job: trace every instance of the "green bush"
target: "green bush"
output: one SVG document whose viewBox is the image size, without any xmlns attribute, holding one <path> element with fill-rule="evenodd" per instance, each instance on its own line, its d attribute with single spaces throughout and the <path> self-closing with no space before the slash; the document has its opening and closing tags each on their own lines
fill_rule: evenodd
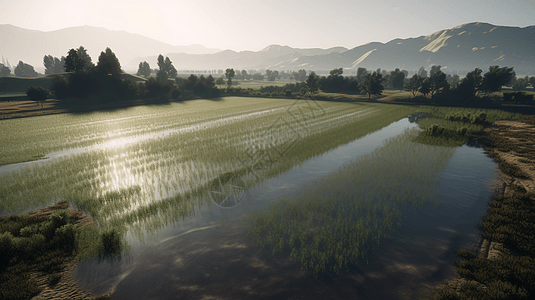
<svg viewBox="0 0 535 300">
<path fill-rule="evenodd" d="M 526 102 L 533 101 L 533 94 L 529 94 L 524 92 L 506 92 L 504 93 L 503 94 L 503 100 L 506 102 L 510 102 L 521 103 Z"/>
<path fill-rule="evenodd" d="M 38 101 L 46 100 L 49 94 L 50 93 L 48 89 L 45 89 L 39 86 L 33 86 L 29 88 L 28 89 L 26 93 L 31 100 Z"/>
<path fill-rule="evenodd" d="M 102 232 L 101 237 L 104 255 L 109 256 L 115 256 L 119 255 L 122 249 L 121 242 L 121 237 L 119 233 L 115 230 L 110 230 Z"/>
<path fill-rule="evenodd" d="M 290 97 L 291 97 L 292 93 L 293 92 L 289 89 L 288 88 L 285 92 L 285 96 Z"/>
</svg>

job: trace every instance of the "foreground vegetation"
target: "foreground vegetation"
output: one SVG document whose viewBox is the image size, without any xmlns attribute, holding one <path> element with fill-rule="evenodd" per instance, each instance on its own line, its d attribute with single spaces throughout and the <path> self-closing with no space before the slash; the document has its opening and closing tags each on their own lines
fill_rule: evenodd
<svg viewBox="0 0 535 300">
<path fill-rule="evenodd" d="M 457 127 L 468 126 L 461 117 L 475 112 L 468 110 L 451 108 L 419 107 L 417 111 L 428 114 L 417 122 L 425 128 L 426 124 L 442 120 L 434 117 L 446 116 L 447 130 L 432 134 L 427 130 L 422 131 L 415 129 L 387 141 L 383 147 L 375 150 L 372 154 L 361 157 L 356 163 L 345 165 L 337 172 L 316 183 L 309 189 L 294 199 L 281 198 L 264 211 L 257 211 L 248 217 L 245 223 L 250 237 L 260 246 L 265 248 L 274 255 L 282 255 L 299 262 L 303 269 L 309 270 L 316 275 L 324 273 L 336 273 L 365 261 L 367 253 L 377 245 L 385 235 L 393 232 L 401 220 L 399 207 L 410 203 L 417 208 L 428 202 L 434 203 L 435 188 L 438 175 L 447 165 L 456 148 L 464 143 L 457 135 Z M 500 118 L 513 119 L 520 116 L 496 110 L 478 111 L 478 119 L 474 118 L 474 123 L 493 121 Z M 478 124 L 470 128 L 469 136 L 480 135 L 484 126 Z"/>
<path fill-rule="evenodd" d="M 240 174 L 245 188 L 277 175 L 311 158 L 379 129 L 412 113 L 411 107 L 363 104 L 321 102 L 313 114 L 305 102 L 291 106 L 287 100 L 228 97 L 220 101 L 198 100 L 161 107 L 137 107 L 114 113 L 112 119 L 108 113 L 93 113 L 82 116 L 62 115 L 1 121 L 8 134 L 3 141 L 5 157 L 14 161 L 40 154 L 43 149 L 57 150 L 78 147 L 92 147 L 81 153 L 55 158 L 48 162 L 24 169 L 19 172 L 0 174 L 1 211 L 19 212 L 38 205 L 46 205 L 59 198 L 66 199 L 98 221 L 102 229 L 115 229 L 122 233 L 131 230 L 140 233 L 157 229 L 195 213 L 195 209 L 212 203 L 210 192 L 224 185 L 225 180 L 214 180 L 225 174 Z M 265 160 L 268 150 L 270 160 Z"/>
<path fill-rule="evenodd" d="M 99 254 L 104 257 L 113 257 L 120 254 L 122 247 L 119 235 L 115 231 L 101 232 L 95 225 L 87 225 L 80 227 L 74 224 L 74 219 L 65 208 L 54 212 L 48 216 L 44 215 L 30 216 L 26 214 L 0 217 L 0 299 L 29 299 L 38 294 L 41 290 L 34 277 L 29 275 L 33 272 L 48 274 L 48 284 L 52 286 L 58 283 L 61 278 L 65 263 L 76 256 L 83 258 Z"/>
</svg>

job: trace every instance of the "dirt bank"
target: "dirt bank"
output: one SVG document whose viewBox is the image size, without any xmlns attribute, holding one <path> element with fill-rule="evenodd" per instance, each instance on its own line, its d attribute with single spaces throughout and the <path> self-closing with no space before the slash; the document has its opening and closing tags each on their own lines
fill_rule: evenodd
<svg viewBox="0 0 535 300">
<path fill-rule="evenodd" d="M 505 120 L 497 121 L 491 126 L 485 129 L 485 142 L 487 146 L 485 149 L 488 155 L 494 158 L 500 167 L 500 172 L 499 176 L 501 180 L 500 184 L 496 188 L 495 193 L 507 197 L 511 197 L 514 192 L 520 190 L 530 193 L 535 193 L 535 115 L 524 115 L 521 121 L 507 121 Z M 517 256 L 517 254 L 510 250 L 502 243 L 496 241 L 483 239 L 477 255 L 481 258 L 485 258 L 489 260 L 493 260 L 511 256 Z M 475 281 L 462 278 L 457 278 L 444 283 L 455 291 L 459 297 L 462 294 L 461 290 L 471 285 L 482 285 Z M 534 228 L 535 224 L 531 224 Z"/>
</svg>

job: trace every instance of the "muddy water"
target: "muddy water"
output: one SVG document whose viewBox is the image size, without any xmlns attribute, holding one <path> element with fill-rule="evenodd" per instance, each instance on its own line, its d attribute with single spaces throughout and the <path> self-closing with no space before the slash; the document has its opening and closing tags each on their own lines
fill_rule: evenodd
<svg viewBox="0 0 535 300">
<path fill-rule="evenodd" d="M 460 247 L 472 248 L 478 240 L 477 223 L 483 215 L 492 192 L 491 185 L 496 178 L 497 167 L 480 149 L 466 146 L 457 148 L 447 167 L 440 175 L 438 182 L 438 207 L 428 203 L 421 209 L 414 209 L 409 205 L 402 208 L 402 224 L 393 234 L 382 240 L 379 247 L 369 256 L 367 261 L 337 276 L 325 276 L 317 278 L 300 269 L 299 265 L 282 257 L 273 257 L 246 238 L 244 229 L 236 222 L 256 209 L 263 209 L 280 196 L 293 197 L 315 181 L 381 146 L 386 139 L 400 134 L 405 128 L 417 126 L 406 118 L 367 136 L 310 160 L 275 178 L 266 181 L 247 191 L 238 206 L 225 208 L 214 206 L 200 210 L 193 217 L 169 226 L 152 235 L 146 235 L 143 243 L 134 237 L 129 237 L 134 251 L 114 262 L 93 260 L 82 261 L 72 274 L 82 287 L 94 295 L 112 291 L 112 299 L 326 299 L 408 299 L 427 298 L 430 287 L 454 276 L 455 253 Z"/>
</svg>

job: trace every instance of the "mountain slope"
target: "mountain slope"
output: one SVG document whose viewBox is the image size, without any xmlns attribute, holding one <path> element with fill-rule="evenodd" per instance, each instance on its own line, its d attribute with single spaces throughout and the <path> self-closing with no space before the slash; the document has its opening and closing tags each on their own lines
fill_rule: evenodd
<svg viewBox="0 0 535 300">
<path fill-rule="evenodd" d="M 21 60 L 32 65 L 38 70 L 43 70 L 43 56 L 50 55 L 57 57 L 66 56 L 69 49 L 78 47 L 82 45 L 86 48 L 93 61 L 96 62 L 101 51 L 104 51 L 106 47 L 110 47 L 115 53 L 123 65 L 136 57 L 141 57 L 158 54 L 173 53 L 178 53 L 182 52 L 196 54 L 214 53 L 220 51 L 216 49 L 209 49 L 200 45 L 182 46 L 174 46 L 136 34 L 129 33 L 124 31 L 114 31 L 103 28 L 87 26 L 72 27 L 48 32 L 24 29 L 11 25 L 0 25 L 0 39 L 4 42 L 0 43 L 0 54 L 9 59 L 11 65 L 15 65 Z M 148 63 L 154 64 L 153 69 L 156 61 Z"/>
</svg>

